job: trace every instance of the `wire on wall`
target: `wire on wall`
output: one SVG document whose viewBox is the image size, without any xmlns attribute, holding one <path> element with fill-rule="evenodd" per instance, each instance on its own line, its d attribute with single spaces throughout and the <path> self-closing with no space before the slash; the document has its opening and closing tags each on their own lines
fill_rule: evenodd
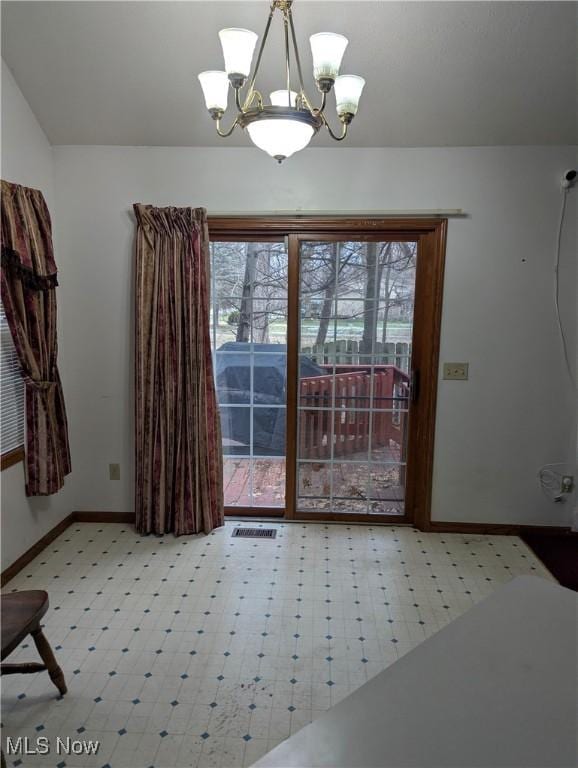
<svg viewBox="0 0 578 768">
<path fill-rule="evenodd" d="M 566 489 L 564 483 L 566 477 L 568 477 L 572 470 L 569 464 L 560 462 L 547 464 L 540 468 L 538 472 L 538 480 L 543 493 L 551 502 L 562 502 L 564 499 L 564 494 L 569 493 L 571 489 Z"/>
<path fill-rule="evenodd" d="M 561 241 L 566 207 L 567 197 L 569 188 L 562 188 L 562 200 L 556 244 L 556 254 L 554 274 L 555 274 L 554 289 L 556 318 L 562 346 L 566 368 L 572 385 L 576 390 L 576 383 L 573 373 L 568 350 L 568 345 L 566 336 L 561 319 L 559 301 L 559 287 L 560 283 L 559 276 L 559 272 L 561 249 Z"/>
</svg>

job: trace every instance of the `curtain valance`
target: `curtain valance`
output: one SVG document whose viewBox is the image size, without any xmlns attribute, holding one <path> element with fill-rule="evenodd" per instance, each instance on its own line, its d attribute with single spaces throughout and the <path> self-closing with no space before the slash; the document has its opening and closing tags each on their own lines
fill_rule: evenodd
<svg viewBox="0 0 578 768">
<path fill-rule="evenodd" d="M 50 214 L 41 191 L 1 180 L 2 301 L 25 383 L 26 401 L 26 441 L 25 445 L 26 493 L 30 496 L 54 494 L 59 490 L 71 468 L 66 414 L 64 400 L 57 363 L 57 313 L 56 298 L 57 272 L 54 257 Z"/>
<path fill-rule="evenodd" d="M 35 290 L 45 290 L 57 286 L 57 270 L 54 258 L 51 229 L 51 218 L 42 192 L 2 180 L 1 185 L 2 209 L 1 225 L 2 245 L 2 267 L 22 280 L 28 288 Z"/>
</svg>

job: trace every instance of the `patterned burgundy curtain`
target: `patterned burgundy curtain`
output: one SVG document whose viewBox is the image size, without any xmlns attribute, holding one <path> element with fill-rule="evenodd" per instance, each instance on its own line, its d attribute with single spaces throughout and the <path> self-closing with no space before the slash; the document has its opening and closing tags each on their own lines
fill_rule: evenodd
<svg viewBox="0 0 578 768">
<path fill-rule="evenodd" d="M 178 535 L 210 531 L 224 522 L 220 425 L 213 375 L 209 327 L 209 275 L 208 232 L 205 209 L 187 208 L 158 208 L 137 204 L 133 206 L 137 220 L 136 261 L 136 526 L 139 532 L 160 534 L 172 531 Z"/>
<path fill-rule="evenodd" d="M 56 296 L 57 272 L 53 252 L 50 215 L 41 191 L 2 181 L 1 188 L 2 280 L 2 301 L 25 381 L 26 403 L 26 495 L 33 496 L 54 494 L 63 486 L 65 477 L 71 469 L 67 424 L 63 394 L 57 364 Z"/>
</svg>

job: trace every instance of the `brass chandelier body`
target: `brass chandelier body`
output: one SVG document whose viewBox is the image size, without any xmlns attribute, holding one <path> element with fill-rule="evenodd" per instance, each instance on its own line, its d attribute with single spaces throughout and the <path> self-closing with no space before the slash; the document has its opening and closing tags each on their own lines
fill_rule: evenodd
<svg viewBox="0 0 578 768">
<path fill-rule="evenodd" d="M 244 129 L 262 121 L 289 121 L 309 126 L 312 138 L 324 125 L 333 140 L 342 141 L 347 136 L 348 128 L 357 110 L 357 101 L 350 108 L 337 108 L 341 129 L 337 134 L 332 129 L 325 114 L 327 96 L 335 85 L 335 76 L 322 75 L 315 78 L 316 84 L 321 97 L 319 106 L 314 106 L 308 97 L 304 88 L 302 68 L 295 32 L 292 10 L 293 0 L 273 0 L 251 76 L 236 72 L 227 72 L 228 80 L 234 91 L 237 114 L 231 126 L 227 129 L 223 129 L 222 120 L 225 110 L 222 106 L 210 106 L 206 96 L 208 110 L 215 123 L 218 135 L 225 138 L 231 135 L 237 126 Z M 284 28 L 285 68 L 285 87 L 287 95 L 287 105 L 266 104 L 263 95 L 255 86 L 263 53 L 274 16 L 277 11 L 281 14 Z M 291 89 L 293 56 L 298 82 L 298 89 L 295 93 Z M 359 80 L 357 100 L 365 82 L 360 78 L 352 75 L 342 77 Z M 274 154 L 273 156 L 280 164 L 285 158 L 286 154 Z M 240 93 L 248 81 L 248 85 L 244 99 Z M 199 80 L 205 74 L 222 74 L 220 73 L 201 73 Z M 336 34 L 345 41 L 344 50 L 348 40 Z M 235 30 L 249 34 L 247 30 Z M 257 143 L 249 130 L 252 139 Z"/>
</svg>

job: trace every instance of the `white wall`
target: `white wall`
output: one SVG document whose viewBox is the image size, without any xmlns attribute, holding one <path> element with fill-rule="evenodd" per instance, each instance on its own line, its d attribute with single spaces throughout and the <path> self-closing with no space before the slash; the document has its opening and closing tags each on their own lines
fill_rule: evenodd
<svg viewBox="0 0 578 768">
<path fill-rule="evenodd" d="M 434 520 L 508 523 L 569 524 L 572 504 L 552 505 L 541 493 L 535 476 L 540 465 L 557 461 L 576 462 L 576 401 L 564 370 L 553 310 L 553 258 L 560 197 L 557 181 L 561 170 L 577 165 L 576 149 L 548 147 L 428 149 L 310 149 L 279 166 L 254 149 L 51 147 L 8 70 L 2 65 L 2 178 L 43 190 L 51 210 L 59 272 L 59 359 L 69 417 L 73 470 L 62 493 L 43 499 L 24 498 L 22 464 L 2 472 L 2 568 L 6 567 L 72 510 L 133 510 L 132 411 L 132 202 L 206 206 L 210 211 L 357 210 L 463 207 L 469 217 L 450 220 L 440 360 L 467 360 L 470 364 L 469 382 L 439 382 L 433 502 Z M 571 351 L 576 349 L 576 218 L 578 191 L 571 192 L 562 250 L 561 303 Z M 121 481 L 108 481 L 108 463 L 121 463 Z"/>
<path fill-rule="evenodd" d="M 1 174 L 3 179 L 42 190 L 54 221 L 54 186 L 52 148 L 9 71 L 2 60 L 2 163 Z M 60 493 L 51 497 L 26 498 L 24 491 L 24 466 L 20 462 L 1 473 L 2 570 L 7 567 L 67 515 L 72 511 L 70 480 Z M 58 290 L 59 323 L 62 327 L 62 290 Z M 67 392 L 67 378 L 61 364 L 65 397 Z M 62 262 L 57 248 L 56 252 L 57 264 L 62 268 Z"/>
<path fill-rule="evenodd" d="M 134 227 L 131 203 L 206 206 L 208 211 L 463 208 L 469 217 L 450 221 L 449 228 L 440 361 L 470 361 L 470 381 L 439 383 L 433 502 L 434 520 L 504 523 L 569 524 L 572 504 L 552 505 L 539 490 L 536 473 L 543 463 L 576 460 L 576 411 L 574 395 L 564 370 L 553 308 L 553 260 L 560 199 L 558 179 L 562 170 L 576 165 L 576 148 L 348 149 L 342 146 L 334 149 L 309 149 L 279 166 L 256 149 L 58 147 L 54 149 L 60 254 L 66 265 L 66 325 L 62 338 L 74 387 L 67 390 L 72 442 L 74 497 L 77 510 L 133 510 L 132 368 L 132 309 L 131 286 Z M 576 207 L 577 189 L 570 197 L 561 269 L 563 315 L 571 350 L 576 349 Z M 108 481 L 108 463 L 121 463 L 121 481 Z"/>
</svg>

